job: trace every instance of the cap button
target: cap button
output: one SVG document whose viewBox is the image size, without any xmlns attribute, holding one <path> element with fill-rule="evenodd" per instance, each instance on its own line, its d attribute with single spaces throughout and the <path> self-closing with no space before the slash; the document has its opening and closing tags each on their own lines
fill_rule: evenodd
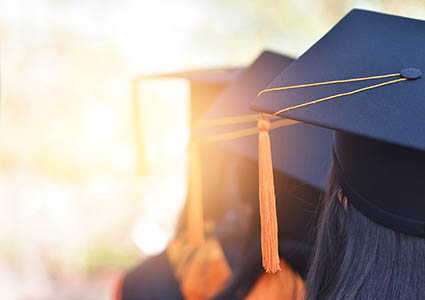
<svg viewBox="0 0 425 300">
<path fill-rule="evenodd" d="M 421 77 L 422 76 L 422 72 L 418 69 L 414 68 L 404 68 L 406 69 L 402 69 L 400 73 L 402 77 L 409 79 L 417 79 Z"/>
</svg>

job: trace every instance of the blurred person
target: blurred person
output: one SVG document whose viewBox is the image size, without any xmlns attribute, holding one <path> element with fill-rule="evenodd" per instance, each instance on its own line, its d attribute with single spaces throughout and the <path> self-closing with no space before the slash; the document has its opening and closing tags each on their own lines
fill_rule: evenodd
<svg viewBox="0 0 425 300">
<path fill-rule="evenodd" d="M 147 261 L 143 272 L 139 272 L 139 277 L 134 276 L 133 286 L 137 287 L 138 293 L 129 294 L 125 282 L 119 295 L 123 299 L 208 299 L 215 296 L 219 299 L 263 299 L 265 294 L 270 299 L 280 298 L 285 292 L 285 299 L 301 299 L 304 293 L 303 280 L 313 238 L 312 226 L 314 226 L 316 216 L 314 212 L 321 189 L 320 178 L 325 176 L 316 170 L 329 160 L 330 149 L 325 148 L 330 144 L 330 134 L 326 131 L 299 124 L 284 128 L 278 128 L 275 133 L 283 132 L 286 137 L 300 136 L 297 142 L 287 146 L 287 153 L 282 161 L 291 161 L 291 163 L 277 164 L 276 175 L 278 201 L 279 229 L 282 238 L 279 247 L 282 271 L 274 275 L 264 274 L 261 264 L 260 227 L 258 213 L 258 182 L 256 167 L 257 153 L 250 147 L 256 143 L 255 135 L 243 137 L 241 139 L 214 143 L 201 143 L 201 153 L 207 148 L 209 161 L 209 169 L 203 168 L 202 183 L 205 189 L 205 198 L 210 199 L 210 193 L 216 210 L 224 211 L 216 218 L 214 229 L 211 233 L 206 233 L 205 242 L 199 245 L 191 245 L 187 236 L 187 209 L 184 210 L 176 237 L 169 245 L 166 253 L 162 254 L 160 265 L 158 257 Z M 248 101 L 275 76 L 290 63 L 293 59 L 270 52 L 264 52 L 250 67 L 245 70 L 229 88 L 224 91 L 203 116 L 204 120 L 220 117 L 240 115 L 248 112 Z M 309 149 L 300 150 L 307 142 L 315 144 L 322 154 L 303 161 L 296 161 L 298 153 Z M 207 135 L 219 136 L 222 129 L 234 130 L 253 125 L 251 124 L 228 126 L 218 130 L 208 127 L 200 130 L 200 136 Z M 309 173 L 309 178 L 303 182 L 299 180 L 300 173 Z M 213 170 L 221 170 L 222 176 L 210 176 L 217 174 Z M 255 125 L 256 116 L 251 115 Z"/>
<path fill-rule="evenodd" d="M 114 299 L 138 299 L 142 297 L 152 299 L 179 299 L 180 295 L 179 287 L 168 258 L 169 254 L 167 250 L 158 255 L 150 257 L 126 273 L 123 278 L 119 279 L 114 290 Z M 190 124 L 196 122 L 220 92 L 228 86 L 240 72 L 240 68 L 213 68 L 207 69 L 165 74 L 142 76 L 134 79 L 135 84 L 145 80 L 178 79 L 188 80 L 190 91 Z M 221 190 L 216 188 L 218 184 L 222 187 L 225 172 L 222 168 L 214 167 L 225 164 L 216 160 L 214 164 L 209 157 L 215 154 L 215 160 L 223 158 L 215 153 L 218 151 L 210 148 L 205 148 L 199 153 L 204 172 L 203 177 L 214 178 L 216 186 L 209 188 L 208 183 L 204 184 L 206 190 L 209 190 L 203 198 L 203 206 L 206 208 L 203 213 L 203 217 L 207 226 L 211 227 L 215 220 L 222 217 L 230 202 L 224 201 L 221 206 L 216 204 L 215 200 L 224 196 L 231 198 L 229 190 L 223 187 L 226 192 L 220 192 Z M 189 200 L 186 201 L 177 226 L 175 241 L 181 241 L 180 237 L 185 232 L 188 207 Z M 190 243 L 174 243 L 174 247 L 167 247 L 174 249 L 173 253 L 183 251 L 175 249 L 181 245 L 190 245 Z M 135 114 L 136 124 L 140 124 L 140 116 Z M 132 101 L 140 101 L 136 96 Z M 144 153 L 143 149 L 139 149 L 138 153 Z M 163 289 L 164 284 L 168 289 Z M 139 106 L 135 102 L 135 107 Z M 210 232 L 211 228 L 206 231 Z"/>
<path fill-rule="evenodd" d="M 259 219 L 258 212 L 261 208 L 258 195 L 259 183 L 257 162 L 260 157 L 256 150 L 257 146 L 257 125 L 258 116 L 249 110 L 249 102 L 278 74 L 291 64 L 293 59 L 266 50 L 211 106 L 204 117 L 207 126 L 204 130 L 206 138 L 230 152 L 236 152 L 246 159 L 239 167 L 239 176 L 234 179 L 241 193 L 242 200 L 250 205 L 249 229 L 238 252 L 239 262 L 232 270 L 232 276 L 226 285 L 213 299 L 302 299 L 304 295 L 304 278 L 314 238 L 314 228 L 317 221 L 317 205 L 324 186 L 324 180 L 330 160 L 332 135 L 330 131 L 295 122 L 272 122 L 271 134 L 276 146 L 275 150 L 280 151 L 280 157 L 274 157 L 274 181 L 276 185 L 278 228 L 278 251 L 280 256 L 279 271 L 268 269 L 271 274 L 265 273 L 263 267 L 267 269 L 264 250 L 263 228 L 263 215 Z M 229 123 L 225 125 L 209 126 L 215 123 Z M 244 118 L 251 122 L 241 122 Z M 226 139 L 233 134 L 234 138 Z"/>
<path fill-rule="evenodd" d="M 425 87 L 423 74 L 425 63 L 422 49 L 425 45 L 425 21 L 361 10 L 353 10 L 286 70 L 275 79 L 252 105 L 254 110 L 300 121 L 334 130 L 333 159 L 327 194 L 322 204 L 318 233 L 311 266 L 308 273 L 306 299 L 312 300 L 373 299 L 425 299 L 425 140 L 423 135 L 425 106 L 423 99 Z"/>
</svg>

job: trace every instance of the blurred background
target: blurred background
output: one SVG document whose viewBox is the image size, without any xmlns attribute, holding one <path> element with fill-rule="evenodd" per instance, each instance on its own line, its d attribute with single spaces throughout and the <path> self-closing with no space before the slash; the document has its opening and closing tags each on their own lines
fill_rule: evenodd
<svg viewBox="0 0 425 300">
<path fill-rule="evenodd" d="M 1 71 L 0 218 L 0 299 L 10 300 L 67 299 L 109 299 L 113 280 L 119 273 L 144 259 L 163 250 L 172 235 L 187 192 L 186 148 L 189 137 L 190 103 L 188 83 L 183 80 L 144 80 L 141 75 L 205 68 L 246 66 L 265 48 L 297 57 L 324 34 L 353 6 L 425 19 L 425 1 L 309 0 L 159 0 L 155 1 L 135 0 L 54 0 L 10 1 L 2 0 L 0 4 Z"/>
</svg>

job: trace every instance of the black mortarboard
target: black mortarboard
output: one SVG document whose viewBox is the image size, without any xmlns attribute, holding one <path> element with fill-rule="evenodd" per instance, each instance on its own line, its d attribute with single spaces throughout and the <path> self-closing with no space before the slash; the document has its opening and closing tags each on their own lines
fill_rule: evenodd
<svg viewBox="0 0 425 300">
<path fill-rule="evenodd" d="M 269 84 L 268 91 L 262 92 L 252 105 L 252 110 L 274 114 L 280 111 L 279 116 L 296 120 L 335 130 L 334 141 L 334 164 L 340 182 L 352 205 L 372 220 L 396 231 L 421 237 L 425 236 L 425 82 L 422 74 L 425 70 L 425 22 L 418 20 L 354 9 L 303 55 Z M 301 103 L 304 107 L 293 108 Z M 291 88 L 282 91 L 282 86 Z M 353 81 L 356 77 L 363 80 Z"/>
<path fill-rule="evenodd" d="M 276 192 L 278 202 L 279 220 L 279 234 L 287 241 L 298 241 L 297 247 L 301 251 L 300 243 L 311 244 L 313 237 L 311 228 L 320 193 L 324 186 L 327 172 L 331 159 L 331 153 L 332 131 L 297 122 L 288 121 L 286 126 L 271 131 L 274 155 L 273 157 L 275 170 Z M 244 190 L 249 190 L 251 194 L 258 195 L 258 179 L 257 162 L 258 158 L 257 143 L 258 139 L 256 125 L 258 115 L 249 110 L 249 103 L 255 98 L 258 91 L 266 87 L 269 82 L 291 63 L 293 59 L 272 52 L 266 51 L 261 54 L 252 65 L 245 69 L 234 82 L 212 104 L 203 116 L 197 131 L 200 141 L 206 140 L 214 141 L 215 145 L 246 158 L 245 163 L 245 174 L 241 174 L 244 178 Z M 304 255 L 301 260 L 298 252 L 289 250 L 293 257 L 285 257 L 300 273 L 304 272 L 308 257 Z M 252 134 L 242 136 L 221 139 L 220 137 L 239 132 L 249 132 L 253 129 Z M 239 122 L 238 117 L 249 119 L 252 115 L 251 122 Z M 219 120 L 222 125 L 214 126 Z M 288 249 L 287 245 L 283 248 Z"/>
</svg>

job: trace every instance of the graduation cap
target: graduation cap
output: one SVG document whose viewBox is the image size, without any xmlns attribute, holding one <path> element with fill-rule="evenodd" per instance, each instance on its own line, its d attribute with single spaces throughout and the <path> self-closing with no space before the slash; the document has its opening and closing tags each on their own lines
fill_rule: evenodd
<svg viewBox="0 0 425 300">
<path fill-rule="evenodd" d="M 139 131 L 140 125 L 138 87 L 140 83 L 146 80 L 181 79 L 188 81 L 190 92 L 190 107 L 191 123 L 199 119 L 200 115 L 205 111 L 216 97 L 231 83 L 232 83 L 241 71 L 241 68 L 212 68 L 208 69 L 199 69 L 190 71 L 158 74 L 142 75 L 134 77 L 132 81 L 132 100 L 136 131 L 136 144 L 139 148 L 143 147 L 138 141 L 142 135 Z M 119 280 L 114 288 L 114 299 L 139 299 L 143 298 L 156 299 L 184 299 L 177 279 L 173 273 L 173 268 L 167 255 L 167 250 L 160 254 L 149 258 L 128 272 Z M 140 155 L 143 151 L 143 149 L 138 149 L 139 157 L 139 161 L 142 159 Z"/>
<path fill-rule="evenodd" d="M 422 74 L 425 69 L 425 21 L 355 9 L 349 13 L 321 39 L 273 81 L 252 104 L 253 110 L 299 121 L 334 130 L 333 159 L 338 181 L 352 205 L 371 220 L 395 231 L 425 238 L 425 79 Z"/>
<path fill-rule="evenodd" d="M 277 186 L 276 194 L 283 211 L 280 221 L 280 234 L 289 240 L 312 244 L 311 225 L 320 192 L 322 191 L 329 164 L 331 160 L 331 149 L 332 131 L 290 120 L 279 120 L 271 125 L 274 130 L 270 131 L 273 139 L 274 163 Z M 255 98 L 258 91 L 266 87 L 269 82 L 291 63 L 293 59 L 272 52 L 266 51 L 261 54 L 250 67 L 243 71 L 233 84 L 222 93 L 211 105 L 196 126 L 195 135 L 200 143 L 209 145 L 213 144 L 218 145 L 229 152 L 237 153 L 246 158 L 246 165 L 251 164 L 254 168 L 241 176 L 247 177 L 257 173 L 256 169 L 258 157 L 257 146 L 258 133 L 256 124 L 260 116 L 249 110 L 249 103 Z M 260 194 L 260 210 L 261 214 L 263 265 L 267 271 L 276 272 L 279 268 L 279 263 L 277 234 L 276 211 L 274 200 L 266 203 Z M 258 181 L 254 183 L 248 183 L 243 188 L 258 195 Z M 303 266 L 297 269 L 302 273 Z M 299 198 L 296 202 L 294 198 Z"/>
<path fill-rule="evenodd" d="M 190 110 L 190 119 L 191 123 L 198 120 L 201 115 L 212 102 L 238 75 L 242 69 L 240 68 L 209 68 L 178 72 L 174 72 L 158 74 L 139 75 L 132 79 L 132 107 L 134 123 L 135 139 L 135 144 L 137 148 L 138 164 L 138 173 L 141 174 L 145 173 L 145 151 L 142 138 L 143 134 L 140 130 L 141 128 L 140 103 L 138 88 L 140 83 L 145 81 L 173 79 L 179 79 L 187 81 L 189 84 Z"/>
</svg>

